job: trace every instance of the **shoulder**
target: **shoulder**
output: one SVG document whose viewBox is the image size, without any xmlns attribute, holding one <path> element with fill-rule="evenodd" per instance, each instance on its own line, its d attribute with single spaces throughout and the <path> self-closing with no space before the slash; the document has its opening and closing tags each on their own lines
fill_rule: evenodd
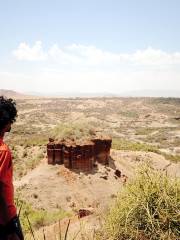
<svg viewBox="0 0 180 240">
<path fill-rule="evenodd" d="M 3 157 L 7 158 L 11 158 L 11 152 L 8 146 L 8 145 L 3 142 L 0 144 L 0 158 Z"/>
<path fill-rule="evenodd" d="M 8 151 L 9 149 L 8 145 L 4 143 L 3 142 L 0 146 L 0 150 L 3 151 Z"/>
<path fill-rule="evenodd" d="M 0 144 L 0 152 L 3 151 L 11 152 L 10 151 L 10 150 L 8 146 L 8 145 L 3 142 Z"/>
<path fill-rule="evenodd" d="M 3 175 L 4 177 L 6 173 L 7 175 L 7 170 L 11 167 L 12 163 L 12 158 L 11 153 L 7 145 L 5 144 L 1 144 L 0 147 L 0 181 L 2 181 L 3 177 Z"/>
</svg>

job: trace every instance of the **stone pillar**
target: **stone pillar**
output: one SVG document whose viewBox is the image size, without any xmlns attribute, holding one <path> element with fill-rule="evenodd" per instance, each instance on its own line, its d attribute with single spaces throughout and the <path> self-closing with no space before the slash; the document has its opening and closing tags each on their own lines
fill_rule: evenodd
<svg viewBox="0 0 180 240">
<path fill-rule="evenodd" d="M 63 164 L 63 151 L 62 153 L 63 149 L 63 144 L 59 143 L 55 143 L 57 144 L 54 144 L 54 160 L 56 164 Z"/>
<path fill-rule="evenodd" d="M 102 164 L 107 165 L 109 162 L 110 151 L 111 145 L 112 140 L 110 139 L 101 139 L 97 138 L 92 140 L 93 141 L 95 145 L 94 149 L 95 153 L 95 158 L 97 161 L 98 162 Z"/>
<path fill-rule="evenodd" d="M 93 148 L 94 150 L 94 144 L 88 143 L 90 144 L 85 144 L 84 147 L 84 162 L 83 166 L 85 170 L 89 171 L 93 169 L 94 161 L 94 153 Z"/>
<path fill-rule="evenodd" d="M 71 158 L 71 145 L 69 145 L 65 144 L 64 147 L 63 151 L 64 165 L 65 167 L 70 168 L 72 167 Z"/>
<path fill-rule="evenodd" d="M 72 145 L 71 150 L 71 168 L 74 169 L 76 168 L 77 156 L 77 146 L 76 145 Z"/>
<path fill-rule="evenodd" d="M 94 144 L 92 143 L 87 143 L 82 145 L 78 144 L 76 146 L 72 146 L 71 159 L 72 165 L 72 169 L 75 169 L 85 171 L 89 171 L 93 169 L 94 159 Z"/>
<path fill-rule="evenodd" d="M 54 148 L 54 143 L 53 142 L 49 142 L 47 145 L 47 150 L 48 164 L 55 164 Z"/>
</svg>

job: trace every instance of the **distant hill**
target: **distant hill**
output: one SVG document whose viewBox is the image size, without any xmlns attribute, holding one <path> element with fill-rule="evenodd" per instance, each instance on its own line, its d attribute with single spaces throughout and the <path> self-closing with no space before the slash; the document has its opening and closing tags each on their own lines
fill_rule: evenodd
<svg viewBox="0 0 180 240">
<path fill-rule="evenodd" d="M 48 93 L 36 92 L 30 92 L 27 94 L 34 96 L 46 97 L 51 98 L 55 97 L 56 99 L 56 97 L 67 98 L 76 98 L 76 97 L 82 98 L 86 98 L 103 97 L 118 97 L 118 94 L 109 93 L 105 92 L 89 92 L 91 93 L 85 92 L 55 92 L 51 93 L 47 92 Z"/>
<path fill-rule="evenodd" d="M 0 89 L 0 96 L 2 96 L 2 95 L 8 98 L 21 99 L 34 98 L 34 96 L 27 95 L 19 92 L 13 91 L 15 90 Z"/>
<path fill-rule="evenodd" d="M 125 92 L 121 94 L 119 94 L 119 96 L 128 97 L 163 97 L 167 98 L 169 97 L 180 98 L 180 91 L 176 90 L 134 90 L 136 91 L 131 91 Z"/>
<path fill-rule="evenodd" d="M 105 92 L 96 92 L 92 93 L 80 92 L 56 92 L 52 93 L 32 92 L 22 93 L 11 90 L 0 89 L 0 95 L 4 95 L 4 96 L 13 98 L 18 99 L 40 98 L 46 97 L 49 98 L 54 98 L 58 97 L 63 98 L 78 98 L 76 97 L 82 98 L 107 97 L 156 97 L 162 97 L 166 98 L 170 97 L 175 98 L 180 98 L 180 91 L 172 90 L 138 90 L 125 92 L 115 93 L 117 94 Z"/>
<path fill-rule="evenodd" d="M 49 93 L 31 92 L 30 95 L 45 97 L 63 97 L 67 98 L 71 97 L 75 98 L 77 97 L 84 98 L 89 97 L 87 98 L 100 97 L 163 97 L 167 98 L 169 97 L 176 98 L 180 98 L 180 91 L 172 90 L 133 90 L 135 91 L 130 91 L 117 93 L 99 92 L 93 92 L 89 93 L 83 92 L 59 92 Z"/>
</svg>

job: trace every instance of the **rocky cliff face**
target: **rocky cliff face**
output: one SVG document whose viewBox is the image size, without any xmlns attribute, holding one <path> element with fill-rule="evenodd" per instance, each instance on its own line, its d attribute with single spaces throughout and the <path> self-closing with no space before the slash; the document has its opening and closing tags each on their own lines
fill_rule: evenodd
<svg viewBox="0 0 180 240">
<path fill-rule="evenodd" d="M 109 138 L 95 138 L 88 141 L 85 141 L 80 143 L 73 141 L 53 141 L 51 138 L 50 141 L 47 145 L 48 164 L 64 164 L 67 168 L 87 171 L 92 170 L 96 161 L 102 164 L 108 164 L 109 157 L 110 155 L 110 151 L 112 140 Z"/>
</svg>

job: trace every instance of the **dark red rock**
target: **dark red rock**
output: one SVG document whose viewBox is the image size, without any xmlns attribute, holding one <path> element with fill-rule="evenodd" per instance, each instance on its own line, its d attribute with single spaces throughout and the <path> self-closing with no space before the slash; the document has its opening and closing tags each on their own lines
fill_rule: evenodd
<svg viewBox="0 0 180 240">
<path fill-rule="evenodd" d="M 79 209 L 78 213 L 78 217 L 81 218 L 88 216 L 92 214 L 92 211 L 91 211 L 87 209 Z"/>
<path fill-rule="evenodd" d="M 120 178 L 121 176 L 121 171 L 117 169 L 116 169 L 114 173 L 116 176 Z"/>
<path fill-rule="evenodd" d="M 47 146 L 48 163 L 51 164 L 63 164 L 64 162 L 65 167 L 84 171 L 90 171 L 93 169 L 95 161 L 97 161 L 100 163 L 105 165 L 108 164 L 110 153 L 111 144 L 112 140 L 110 139 L 103 139 L 97 138 L 90 141 L 90 140 L 79 143 L 77 143 L 73 140 L 72 142 L 72 139 L 64 140 L 64 139 L 58 142 L 50 141 Z"/>
</svg>

